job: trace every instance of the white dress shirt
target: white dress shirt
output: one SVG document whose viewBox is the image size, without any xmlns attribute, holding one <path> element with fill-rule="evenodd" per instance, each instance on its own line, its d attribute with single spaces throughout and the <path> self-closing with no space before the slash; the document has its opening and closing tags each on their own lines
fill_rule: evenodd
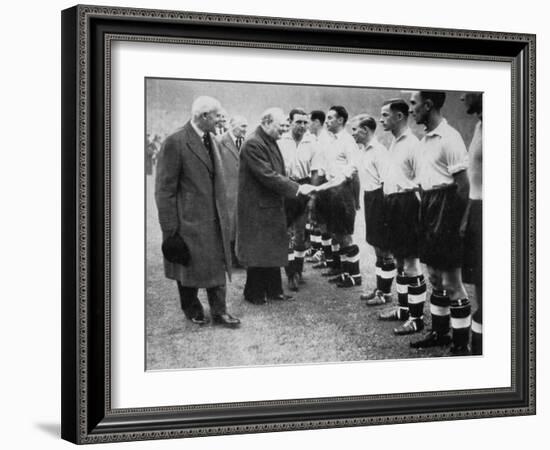
<svg viewBox="0 0 550 450">
<path fill-rule="evenodd" d="M 384 173 L 388 170 L 386 169 L 388 162 L 388 150 L 374 136 L 361 152 L 361 156 L 359 162 L 359 174 L 361 186 L 363 190 L 368 192 L 376 190 L 382 187 L 384 180 Z"/>
<path fill-rule="evenodd" d="M 408 127 L 399 136 L 393 137 L 388 154 L 388 161 L 387 170 L 384 176 L 384 193 L 387 195 L 417 189 L 418 185 L 416 180 L 416 176 L 418 168 L 419 146 L 420 142 Z"/>
<path fill-rule="evenodd" d="M 457 130 L 449 125 L 444 118 L 439 125 L 433 130 L 427 133 L 420 142 L 419 169 L 417 176 L 418 183 L 425 190 L 431 189 L 437 186 L 448 184 L 452 184 L 454 181 L 453 175 L 467 169 L 468 165 L 468 154 L 463 139 Z"/>
<path fill-rule="evenodd" d="M 359 150 L 353 137 L 344 129 L 335 134 L 329 133 L 329 137 L 326 148 L 323 149 L 323 159 L 322 163 L 316 164 L 319 168 L 319 172 L 324 175 L 328 181 L 338 178 L 350 178 L 357 171 L 358 167 Z"/>
<path fill-rule="evenodd" d="M 277 142 L 284 160 L 286 175 L 295 180 L 299 180 L 311 176 L 312 164 L 317 149 L 317 145 L 315 137 L 308 133 L 304 134 L 300 142 L 296 143 L 291 133 L 287 133 L 280 138 Z"/>
</svg>

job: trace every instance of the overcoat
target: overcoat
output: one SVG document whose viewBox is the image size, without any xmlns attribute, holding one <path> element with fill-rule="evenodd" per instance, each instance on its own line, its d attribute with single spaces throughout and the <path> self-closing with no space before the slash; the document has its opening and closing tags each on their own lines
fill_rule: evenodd
<svg viewBox="0 0 550 450">
<path fill-rule="evenodd" d="M 288 251 L 288 239 L 286 219 L 284 204 L 284 198 L 295 198 L 299 185 L 285 176 L 285 170 L 283 158 L 275 140 L 258 127 L 243 144 L 240 155 L 238 203 L 237 230 L 237 255 L 240 261 L 247 267 L 281 267 L 287 265 Z"/>
<path fill-rule="evenodd" d="M 212 159 L 199 135 L 189 121 L 185 126 L 168 137 L 164 142 L 158 156 L 155 189 L 155 196 L 163 239 L 177 231 L 188 246 L 190 254 L 189 264 L 185 266 L 164 260 L 165 276 L 170 279 L 178 280 L 185 286 L 190 287 L 205 288 L 218 286 L 226 284 L 225 272 L 230 275 L 231 255 L 229 248 L 229 220 L 225 194 L 226 188 L 221 159 L 214 135 L 210 133 L 210 138 L 212 145 Z"/>
<path fill-rule="evenodd" d="M 229 216 L 230 239 L 235 242 L 236 236 L 236 227 L 237 205 L 239 170 L 239 151 L 228 131 L 220 138 L 219 143 L 220 153 L 226 181 L 226 189 L 227 205 Z"/>
</svg>

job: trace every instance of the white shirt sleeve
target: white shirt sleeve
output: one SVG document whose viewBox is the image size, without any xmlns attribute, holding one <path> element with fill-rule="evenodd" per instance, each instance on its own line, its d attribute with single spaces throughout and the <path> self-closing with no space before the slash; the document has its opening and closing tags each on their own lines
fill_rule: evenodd
<svg viewBox="0 0 550 450">
<path fill-rule="evenodd" d="M 352 177 L 354 173 L 356 173 L 360 164 L 359 157 L 360 159 L 360 152 L 356 142 L 351 140 L 346 143 L 344 150 L 348 163 L 343 171 L 343 175 L 348 179 Z"/>
<path fill-rule="evenodd" d="M 464 141 L 457 131 L 454 133 L 446 137 L 443 142 L 443 156 L 445 160 L 447 168 L 450 174 L 453 175 L 468 168 L 468 153 Z"/>
</svg>

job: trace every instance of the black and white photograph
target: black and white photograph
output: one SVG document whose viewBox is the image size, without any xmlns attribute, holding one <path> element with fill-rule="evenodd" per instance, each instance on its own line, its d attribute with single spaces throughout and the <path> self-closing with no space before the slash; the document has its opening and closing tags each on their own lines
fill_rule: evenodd
<svg viewBox="0 0 550 450">
<path fill-rule="evenodd" d="M 145 101 L 145 322 L 145 369 L 149 371 L 208 368 L 270 366 L 450 357 L 482 357 L 483 351 L 482 290 L 482 115 L 483 93 L 404 86 L 395 88 L 271 83 L 147 77 L 144 81 Z"/>
</svg>

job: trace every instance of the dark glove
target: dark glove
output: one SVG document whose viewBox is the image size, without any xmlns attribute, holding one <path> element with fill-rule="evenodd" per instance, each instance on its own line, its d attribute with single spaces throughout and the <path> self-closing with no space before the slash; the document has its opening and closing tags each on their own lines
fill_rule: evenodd
<svg viewBox="0 0 550 450">
<path fill-rule="evenodd" d="M 179 265 L 187 266 L 189 262 L 190 258 L 189 250 L 187 246 L 181 237 L 177 232 L 172 235 L 164 240 L 162 244 L 162 251 L 165 259 L 172 263 L 181 264 Z"/>
</svg>

